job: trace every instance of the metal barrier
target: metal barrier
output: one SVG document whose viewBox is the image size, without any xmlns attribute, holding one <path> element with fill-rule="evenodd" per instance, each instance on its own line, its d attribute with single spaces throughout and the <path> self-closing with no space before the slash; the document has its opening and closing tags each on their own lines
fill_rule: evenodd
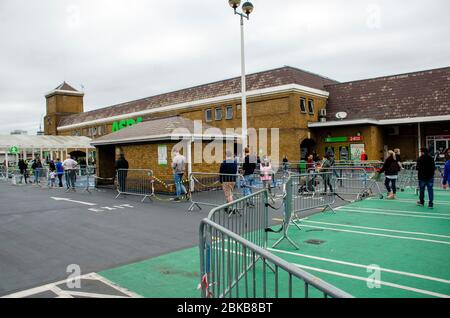
<svg viewBox="0 0 450 318">
<path fill-rule="evenodd" d="M 266 248 L 268 237 L 266 229 L 269 227 L 268 220 L 268 200 L 269 196 L 268 191 L 264 189 L 245 197 L 236 200 L 230 203 L 217 207 L 210 211 L 208 218 L 214 222 L 228 229 L 261 247 Z"/>
<path fill-rule="evenodd" d="M 201 280 L 201 297 L 206 298 L 238 298 L 242 297 L 249 298 L 268 298 L 303 297 L 307 298 L 316 291 L 325 297 L 346 298 L 351 298 L 351 295 L 329 284 L 274 255 L 263 248 L 249 241 L 228 229 L 208 219 L 204 219 L 200 224 L 199 237 L 200 264 Z M 282 281 L 286 285 L 281 285 Z"/>
<path fill-rule="evenodd" d="M 153 171 L 148 169 L 120 169 L 117 171 L 117 175 L 116 179 L 118 184 L 117 189 L 118 193 L 116 199 L 123 195 L 130 195 L 143 196 L 142 202 L 144 202 L 148 197 L 151 201 L 151 197 L 154 196 L 154 182 Z"/>
<path fill-rule="evenodd" d="M 336 167 L 334 166 L 326 169 L 331 172 L 336 180 L 334 192 L 343 200 L 351 202 L 354 201 L 359 200 L 376 195 L 382 199 L 383 195 L 379 185 L 376 179 L 378 175 L 376 171 L 370 172 L 372 173 L 367 172 L 365 168 L 357 167 L 359 168 L 351 167 Z M 355 200 L 349 200 L 342 197 L 343 195 L 352 196 L 356 196 Z"/>
<path fill-rule="evenodd" d="M 221 176 L 226 182 L 227 178 L 231 182 L 235 182 L 235 185 L 233 189 L 233 196 L 238 197 L 240 196 L 240 186 L 242 178 L 241 174 L 226 174 L 214 173 L 194 172 L 189 175 L 189 198 L 191 205 L 187 211 L 194 211 L 196 206 L 199 210 L 203 210 L 201 206 L 205 206 L 216 207 L 222 205 L 206 200 L 211 197 L 211 191 L 222 191 L 223 187 L 221 182 Z"/>
<path fill-rule="evenodd" d="M 285 188 L 286 194 L 284 202 L 285 209 L 282 228 L 283 236 L 273 244 L 273 248 L 280 244 L 285 239 L 293 245 L 297 249 L 299 249 L 298 245 L 289 237 L 288 232 L 291 224 L 295 225 L 298 229 L 301 229 L 295 221 L 300 221 L 299 213 L 314 209 L 323 208 L 323 213 L 327 208 L 334 212 L 332 205 L 336 203 L 336 180 L 331 172 L 324 172 L 322 173 L 310 173 L 298 175 L 292 175 L 289 179 Z"/>
</svg>

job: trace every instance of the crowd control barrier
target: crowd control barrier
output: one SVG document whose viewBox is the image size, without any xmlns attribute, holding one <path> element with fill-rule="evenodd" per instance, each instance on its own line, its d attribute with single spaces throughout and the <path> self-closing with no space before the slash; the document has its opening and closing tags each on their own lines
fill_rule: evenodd
<svg viewBox="0 0 450 318">
<path fill-rule="evenodd" d="M 378 173 L 374 171 L 370 173 L 364 168 L 360 167 L 338 167 L 334 166 L 326 169 L 330 172 L 336 180 L 334 193 L 342 199 L 350 202 L 363 199 L 369 197 L 377 196 L 381 199 L 384 197 L 377 181 Z M 355 197 L 354 200 L 347 199 L 348 196 Z"/>
<path fill-rule="evenodd" d="M 149 201 L 154 195 L 154 180 L 153 171 L 148 169 L 118 169 L 117 172 L 116 183 L 117 181 L 117 193 L 116 199 L 123 195 L 129 195 L 142 196 L 142 202 L 144 202 L 148 197 Z"/>
<path fill-rule="evenodd" d="M 219 194 L 214 196 L 213 192 L 223 192 L 223 187 L 221 181 L 228 182 L 234 182 L 235 184 L 232 190 L 233 196 L 235 198 L 240 196 L 240 185 L 242 176 L 239 174 L 224 174 L 216 173 L 194 172 L 189 175 L 189 196 L 191 204 L 188 211 L 193 211 L 196 207 L 200 210 L 202 210 L 202 206 L 216 207 L 222 205 L 217 203 Z M 225 201 L 225 197 L 222 193 L 222 198 L 218 200 Z M 214 199 L 210 199 L 213 195 Z"/>
<path fill-rule="evenodd" d="M 324 297 L 351 298 L 351 295 L 329 284 L 272 254 L 263 248 L 247 240 L 241 236 L 209 219 L 204 219 L 200 225 L 199 233 L 200 269 L 201 277 L 200 281 L 201 297 L 206 298 L 294 298 L 303 297 L 307 298 L 317 290 Z"/>
<path fill-rule="evenodd" d="M 296 175 L 291 175 L 285 187 L 286 195 L 284 201 L 285 208 L 282 229 L 283 235 L 278 241 L 274 243 L 273 248 L 280 244 L 285 239 L 293 245 L 297 249 L 299 249 L 298 245 L 290 238 L 288 234 L 291 223 L 299 229 L 299 225 L 294 221 L 300 221 L 299 214 L 308 210 L 323 208 L 324 212 L 327 208 L 333 211 L 333 206 L 336 201 L 336 196 L 335 192 L 336 186 L 336 180 L 331 172 L 319 173 L 315 172 Z"/>
</svg>

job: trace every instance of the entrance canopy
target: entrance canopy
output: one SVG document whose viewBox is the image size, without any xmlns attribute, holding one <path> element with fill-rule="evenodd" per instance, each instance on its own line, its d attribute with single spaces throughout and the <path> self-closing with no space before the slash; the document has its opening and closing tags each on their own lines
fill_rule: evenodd
<svg viewBox="0 0 450 318">
<path fill-rule="evenodd" d="M 24 149 L 41 149 L 51 151 L 51 150 L 74 149 L 94 149 L 94 147 L 90 145 L 91 139 L 86 137 L 72 136 L 45 136 L 23 135 L 0 135 L 0 152 L 8 152 L 11 148 L 16 147 L 20 151 Z"/>
</svg>

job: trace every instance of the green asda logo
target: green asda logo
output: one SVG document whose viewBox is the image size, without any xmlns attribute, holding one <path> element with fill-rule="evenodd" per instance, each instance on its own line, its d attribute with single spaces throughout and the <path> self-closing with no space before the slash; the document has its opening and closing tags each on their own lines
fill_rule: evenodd
<svg viewBox="0 0 450 318">
<path fill-rule="evenodd" d="M 140 117 L 135 120 L 133 119 L 123 120 L 116 122 L 114 122 L 112 128 L 112 132 L 116 132 L 127 127 L 128 127 L 132 126 L 143 121 L 142 117 Z"/>
</svg>

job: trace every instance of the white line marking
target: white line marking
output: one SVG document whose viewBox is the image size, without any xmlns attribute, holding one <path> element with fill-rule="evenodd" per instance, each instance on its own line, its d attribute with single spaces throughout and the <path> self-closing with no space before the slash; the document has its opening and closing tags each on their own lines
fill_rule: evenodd
<svg viewBox="0 0 450 318">
<path fill-rule="evenodd" d="M 423 218 L 432 219 L 441 219 L 450 220 L 450 218 L 444 217 L 435 216 L 417 215 L 402 214 L 396 213 L 380 212 L 372 211 L 354 210 L 350 208 L 345 208 L 340 210 L 342 212 L 364 213 L 369 214 L 376 214 L 389 215 L 407 217 Z"/>
<path fill-rule="evenodd" d="M 390 201 L 375 199 L 374 201 L 392 202 L 401 203 L 416 203 L 417 201 L 418 200 L 410 199 L 402 199 L 388 200 Z M 436 204 L 450 205 L 450 201 L 432 201 Z"/>
<path fill-rule="evenodd" d="M 349 225 L 334 223 L 323 222 L 313 221 L 301 220 L 304 222 L 320 224 L 330 225 L 346 227 L 357 228 L 364 229 L 381 231 L 390 232 L 394 232 L 406 234 L 420 235 L 427 236 L 431 236 L 445 238 L 450 238 L 450 236 L 435 234 L 419 232 L 415 232 L 398 230 L 380 228 L 366 227 L 363 226 Z"/>
<path fill-rule="evenodd" d="M 387 237 L 399 239 L 412 240 L 428 242 L 433 243 L 450 245 L 450 242 L 433 240 L 418 238 L 402 236 L 397 236 L 385 234 L 366 232 L 357 231 L 341 229 L 324 227 L 317 226 L 313 226 L 302 224 L 298 226 L 305 227 L 322 229 L 340 232 L 356 233 L 357 234 L 367 235 L 378 236 Z"/>
<path fill-rule="evenodd" d="M 390 211 L 397 213 L 419 214 L 438 216 L 450 216 L 450 214 L 446 214 L 437 212 L 417 212 L 413 211 L 397 210 L 389 208 L 389 212 Z M 373 211 L 386 211 L 387 209 L 368 208 L 356 206 L 347 206 L 349 207 L 344 207 L 341 209 L 355 209 Z"/>
<path fill-rule="evenodd" d="M 90 273 L 73 278 L 67 279 L 53 283 L 48 284 L 27 290 L 22 291 L 1 297 L 0 298 L 22 298 L 35 295 L 43 292 L 50 291 L 54 292 L 58 297 L 56 298 L 74 298 L 70 295 L 74 295 L 85 296 L 83 294 L 90 295 L 89 297 L 94 297 L 91 295 L 105 296 L 101 294 L 92 294 L 80 292 L 62 290 L 56 286 L 69 282 L 73 281 L 74 279 L 81 280 L 83 279 L 98 280 L 130 297 L 139 298 L 142 297 L 132 292 L 121 287 L 116 285 L 105 278 L 95 273 Z M 112 298 L 117 297 L 118 296 L 110 295 L 105 295 Z"/>
<path fill-rule="evenodd" d="M 421 289 L 406 286 L 388 282 L 383 281 L 379 281 L 380 284 L 386 286 L 410 291 L 423 294 L 441 298 L 450 298 L 450 296 L 448 295 L 438 293 Z M 310 270 L 324 273 L 342 277 L 347 278 L 363 281 L 367 281 L 367 277 L 363 277 L 345 274 L 343 273 L 326 270 L 321 269 L 303 265 L 299 264 L 294 264 L 294 265 L 306 270 Z"/>
<path fill-rule="evenodd" d="M 285 254 L 307 258 L 328 262 L 345 265 L 361 268 L 367 269 L 369 266 L 364 265 L 360 264 L 337 260 L 302 254 L 281 250 L 278 249 L 268 248 L 269 251 L 277 252 Z M 430 276 L 401 271 L 384 268 L 380 268 L 381 271 L 386 272 L 397 274 L 405 276 L 409 276 L 423 279 L 428 280 L 435 281 L 447 284 L 450 284 L 450 280 L 443 279 Z"/>
<path fill-rule="evenodd" d="M 76 203 L 90 206 L 94 206 L 98 204 L 91 203 L 80 201 L 73 200 L 68 198 L 60 198 L 56 197 L 52 197 L 50 198 L 56 201 L 64 201 Z"/>
</svg>

